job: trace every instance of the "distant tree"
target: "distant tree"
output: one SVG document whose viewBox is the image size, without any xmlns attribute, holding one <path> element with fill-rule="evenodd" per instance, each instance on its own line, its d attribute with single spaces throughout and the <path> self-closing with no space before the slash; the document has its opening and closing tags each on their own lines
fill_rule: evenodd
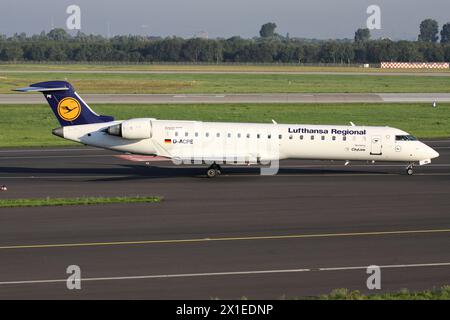
<svg viewBox="0 0 450 320">
<path fill-rule="evenodd" d="M 406 41 L 399 41 L 396 45 L 397 55 L 396 59 L 393 60 L 403 62 L 408 62 L 423 61 L 424 59 L 423 55 L 419 52 L 418 47 L 414 42 Z"/>
<path fill-rule="evenodd" d="M 254 52 L 253 52 L 251 57 L 252 61 L 254 58 L 252 57 L 255 57 L 259 62 L 263 62 L 268 63 L 273 62 L 273 59 L 276 54 L 277 48 L 275 43 L 273 42 L 264 42 L 264 43 L 257 44 L 259 45 L 253 47 Z"/>
<path fill-rule="evenodd" d="M 419 50 L 423 56 L 424 60 L 428 62 L 443 62 L 444 60 L 444 53 L 443 46 L 438 44 L 430 43 L 423 43 Z"/>
<path fill-rule="evenodd" d="M 318 62 L 318 57 L 320 50 L 319 45 L 313 44 L 306 44 L 303 49 L 303 63 L 313 63 Z"/>
<path fill-rule="evenodd" d="M 360 28 L 355 32 L 354 41 L 357 42 L 365 42 L 369 40 L 371 36 L 370 31 L 368 28 Z"/>
<path fill-rule="evenodd" d="M 340 55 L 340 62 L 350 64 L 352 60 L 353 61 L 355 57 L 355 53 L 353 49 L 353 47 L 351 43 L 343 43 L 345 44 L 341 44 Z"/>
<path fill-rule="evenodd" d="M 26 37 L 27 39 L 26 33 L 23 32 L 19 34 L 17 33 L 15 33 L 12 38 L 12 40 L 16 40 L 17 42 L 17 40 L 22 41 L 26 40 Z"/>
<path fill-rule="evenodd" d="M 440 34 L 441 34 L 441 43 L 450 43 L 450 22 L 445 24 L 444 23 L 442 30 Z"/>
<path fill-rule="evenodd" d="M 24 53 L 24 58 L 27 60 L 38 61 L 42 61 L 47 60 L 46 57 L 46 50 L 45 46 L 42 45 L 42 43 L 34 43 L 27 47 L 27 49 Z"/>
<path fill-rule="evenodd" d="M 373 62 L 369 60 L 367 58 L 367 50 L 366 45 L 365 47 L 363 43 L 358 43 L 354 44 L 354 56 L 355 62 L 360 63 L 362 63 Z"/>
<path fill-rule="evenodd" d="M 434 43 L 437 42 L 438 38 L 439 29 L 438 28 L 438 23 L 436 20 L 432 19 L 426 19 L 421 22 L 420 27 L 420 33 L 418 37 L 418 40 L 424 42 L 430 42 Z"/>
<path fill-rule="evenodd" d="M 219 38 L 206 40 L 202 39 L 187 39 L 172 37 L 164 38 L 127 35 L 118 35 L 111 38 L 107 38 L 97 35 L 78 33 L 72 36 L 62 29 L 56 29 L 29 36 L 23 33 L 9 36 L 0 35 L 0 61 L 86 61 L 99 62 L 106 61 L 137 62 L 146 61 L 179 62 L 183 61 L 217 63 L 222 62 L 255 62 L 316 63 L 320 62 L 333 63 L 376 63 L 382 61 L 450 61 L 450 22 L 443 26 L 441 34 L 441 43 L 435 43 L 431 41 L 392 41 L 387 39 L 370 41 L 370 32 L 366 29 L 359 29 L 355 34 L 355 41 L 348 39 L 324 40 L 283 37 L 275 32 L 276 25 L 269 23 L 261 28 L 261 38 L 245 39 L 237 36 L 226 39 Z M 423 23 L 424 34 L 421 38 L 425 39 L 427 23 Z M 431 39 L 437 39 L 438 33 L 432 33 Z"/>
<path fill-rule="evenodd" d="M 336 63 L 338 58 L 338 55 L 339 47 L 336 41 L 329 41 L 331 42 L 327 42 L 322 45 L 321 45 L 319 53 L 319 60 L 320 62 L 329 63 Z"/>
<path fill-rule="evenodd" d="M 1 60 L 10 61 L 14 61 L 21 60 L 23 57 L 23 50 L 20 45 L 12 44 L 5 47 L 0 54 L 0 58 Z"/>
<path fill-rule="evenodd" d="M 365 45 L 366 49 L 366 59 L 372 62 L 391 61 L 395 61 L 397 57 L 397 49 L 395 44 L 391 40 L 387 39 L 380 40 L 376 40 L 369 42 Z"/>
<path fill-rule="evenodd" d="M 444 49 L 444 57 L 445 61 L 450 61 L 450 45 L 447 45 Z"/>
<path fill-rule="evenodd" d="M 47 35 L 48 38 L 52 40 L 57 41 L 67 40 L 70 36 L 64 29 L 60 28 L 54 28 L 56 29 L 52 29 Z"/>
<path fill-rule="evenodd" d="M 47 52 L 47 60 L 52 61 L 62 61 L 66 60 L 66 53 L 64 49 L 60 46 L 51 46 Z"/>
<path fill-rule="evenodd" d="M 184 61 L 195 62 L 199 62 L 201 61 L 200 56 L 202 52 L 203 51 L 206 43 L 206 40 L 199 38 L 191 38 L 184 43 L 181 49 L 181 56 Z"/>
<path fill-rule="evenodd" d="M 262 26 L 259 33 L 262 38 L 269 38 L 274 36 L 275 34 L 275 30 L 277 26 L 275 23 L 273 23 L 269 22 L 262 25 Z"/>
</svg>

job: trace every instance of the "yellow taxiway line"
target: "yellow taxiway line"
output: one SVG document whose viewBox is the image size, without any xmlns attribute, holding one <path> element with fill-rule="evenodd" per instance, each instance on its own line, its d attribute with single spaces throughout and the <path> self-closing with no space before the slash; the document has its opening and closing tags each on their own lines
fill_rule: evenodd
<svg viewBox="0 0 450 320">
<path fill-rule="evenodd" d="M 334 233 L 312 234 L 275 235 L 263 236 L 246 236 L 234 237 L 202 238 L 180 239 L 143 240 L 139 241 L 122 241 L 100 242 L 72 243 L 48 244 L 37 244 L 0 246 L 0 250 L 21 249 L 57 248 L 80 247 L 107 246 L 143 245 L 162 244 L 202 243 L 209 242 L 232 241 L 247 241 L 270 240 L 297 239 L 320 238 L 353 237 L 374 236 L 397 235 L 431 234 L 444 233 L 450 233 L 450 229 L 427 229 L 423 230 L 409 230 L 387 231 L 362 232 L 346 233 Z"/>
</svg>

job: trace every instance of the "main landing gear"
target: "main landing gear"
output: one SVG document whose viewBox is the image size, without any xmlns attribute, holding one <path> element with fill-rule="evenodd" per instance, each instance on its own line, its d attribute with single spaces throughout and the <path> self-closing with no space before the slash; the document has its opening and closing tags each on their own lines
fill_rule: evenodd
<svg viewBox="0 0 450 320">
<path fill-rule="evenodd" d="M 409 175 L 413 175 L 414 171 L 413 169 L 413 165 L 412 163 L 410 164 L 406 167 L 406 174 Z"/>
<path fill-rule="evenodd" d="M 207 173 L 206 173 L 208 178 L 213 178 L 219 175 L 220 175 L 222 170 L 220 166 L 215 163 L 214 163 L 208 168 Z"/>
</svg>

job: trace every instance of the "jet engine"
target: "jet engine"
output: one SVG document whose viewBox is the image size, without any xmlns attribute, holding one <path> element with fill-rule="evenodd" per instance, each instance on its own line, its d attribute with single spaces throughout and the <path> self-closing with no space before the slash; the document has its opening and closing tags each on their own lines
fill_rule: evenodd
<svg viewBox="0 0 450 320">
<path fill-rule="evenodd" d="M 114 136 L 118 136 L 123 138 L 132 140 L 143 139 L 151 138 L 152 134 L 152 124 L 150 119 L 132 119 L 121 122 L 122 123 L 111 126 L 106 129 L 107 133 Z"/>
</svg>

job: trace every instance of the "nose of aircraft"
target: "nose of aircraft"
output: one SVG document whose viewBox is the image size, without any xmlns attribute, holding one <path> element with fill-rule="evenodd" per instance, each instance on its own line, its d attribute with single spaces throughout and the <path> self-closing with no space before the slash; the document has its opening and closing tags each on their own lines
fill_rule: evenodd
<svg viewBox="0 0 450 320">
<path fill-rule="evenodd" d="M 433 149 L 429 147 L 428 150 L 429 148 L 428 152 L 430 160 L 431 159 L 439 157 L 439 153 L 437 152 Z"/>
</svg>

